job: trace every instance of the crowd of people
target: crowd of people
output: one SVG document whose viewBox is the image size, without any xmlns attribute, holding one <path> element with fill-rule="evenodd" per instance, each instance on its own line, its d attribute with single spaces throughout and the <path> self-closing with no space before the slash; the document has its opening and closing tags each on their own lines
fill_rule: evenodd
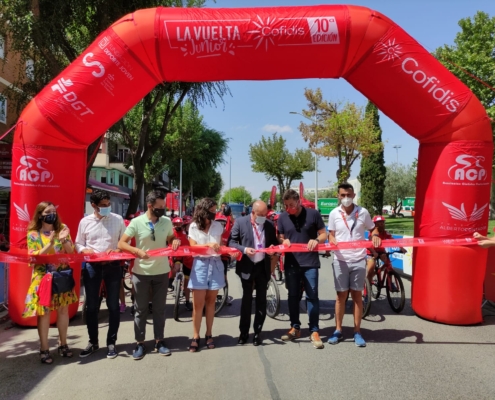
<svg viewBox="0 0 495 400">
<path fill-rule="evenodd" d="M 191 353 L 197 352 L 201 345 L 201 327 L 204 313 L 206 326 L 204 344 L 207 349 L 215 349 L 213 331 L 215 304 L 219 289 L 225 286 L 229 257 L 219 253 L 221 246 L 227 246 L 243 253 L 236 265 L 236 273 L 240 278 L 243 292 L 240 313 L 238 345 L 248 343 L 251 323 L 253 289 L 256 293 L 253 345 L 262 345 L 262 330 L 266 315 L 266 298 L 267 284 L 278 262 L 283 262 L 288 293 L 290 328 L 280 340 L 292 341 L 301 337 L 300 303 L 302 287 L 306 294 L 311 345 L 320 350 L 324 346 L 319 334 L 319 276 L 320 262 L 318 246 L 328 241 L 337 246 L 342 242 L 364 240 L 366 230 L 373 245 L 372 249 L 334 250 L 333 271 L 335 288 L 337 295 L 335 315 L 336 327 L 327 342 L 334 345 L 343 340 L 342 328 L 346 299 L 350 293 L 354 303 L 354 343 L 359 347 L 367 346 L 360 329 L 362 313 L 362 292 L 366 276 L 371 279 L 374 273 L 373 260 L 382 256 L 381 240 L 388 238 L 383 217 L 372 218 L 366 209 L 354 204 L 355 193 L 352 185 L 345 183 L 338 186 L 339 206 L 330 212 L 327 230 L 319 211 L 302 206 L 298 193 L 287 189 L 282 198 L 285 213 L 275 214 L 261 199 L 253 203 L 251 213 L 234 219 L 228 205 L 224 203 L 218 212 L 216 201 L 207 197 L 196 203 L 192 217 L 165 217 L 166 208 L 165 193 L 153 190 L 146 197 L 147 210 L 126 224 L 121 216 L 112 213 L 109 193 L 95 189 L 90 198 L 94 212 L 81 220 L 74 241 L 52 202 L 42 202 L 37 206 L 27 231 L 27 244 L 30 255 L 83 253 L 87 254 L 121 252 L 132 254 L 135 258 L 132 273 L 135 348 L 131 358 L 141 360 L 148 351 L 145 344 L 147 319 L 151 303 L 153 322 L 153 351 L 166 357 L 172 353 L 165 343 L 165 304 L 170 281 L 181 266 L 186 279 L 184 294 L 187 308 L 192 310 L 192 339 L 188 348 Z M 59 339 L 58 352 L 61 357 L 73 357 L 74 353 L 67 344 L 67 332 L 69 324 L 68 306 L 78 301 L 74 288 L 47 290 L 46 282 L 56 273 L 71 272 L 67 263 L 33 265 L 32 281 L 27 294 L 23 317 L 36 316 L 40 341 L 40 361 L 45 364 L 53 363 L 48 344 L 50 312 L 56 310 Z M 119 354 L 116 345 L 120 325 L 122 272 L 121 261 L 86 262 L 82 274 L 87 306 L 86 321 L 89 341 L 78 357 L 88 357 L 100 348 L 98 320 L 101 283 L 105 284 L 109 321 L 106 342 L 107 358 L 115 358 Z M 149 252 L 167 246 L 175 250 L 182 246 L 206 246 L 212 249 L 207 254 L 191 257 L 150 257 Z M 279 244 L 289 247 L 293 244 L 307 244 L 307 252 L 286 252 L 283 257 L 277 251 Z M 495 245 L 495 241 L 475 233 L 482 247 Z"/>
</svg>

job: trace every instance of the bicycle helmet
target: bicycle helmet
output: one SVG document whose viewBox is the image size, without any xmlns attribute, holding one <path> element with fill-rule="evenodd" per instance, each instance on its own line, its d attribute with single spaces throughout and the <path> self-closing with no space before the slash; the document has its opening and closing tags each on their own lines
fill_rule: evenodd
<svg viewBox="0 0 495 400">
<path fill-rule="evenodd" d="M 180 217 L 174 217 L 172 221 L 173 225 L 175 225 L 182 226 L 183 224 L 183 219 Z"/>
<path fill-rule="evenodd" d="M 385 222 L 385 218 L 383 216 L 379 215 L 378 215 L 374 217 L 373 216 L 373 221 L 374 223 L 382 221 Z"/>
<path fill-rule="evenodd" d="M 275 215 L 273 217 L 273 221 L 277 221 L 279 219 L 279 215 L 281 214 L 275 213 Z"/>
<path fill-rule="evenodd" d="M 230 206 L 227 204 L 226 204 L 224 209 L 223 211 L 223 215 L 227 217 L 228 217 L 232 215 L 232 211 Z"/>
<path fill-rule="evenodd" d="M 183 217 L 183 225 L 187 225 L 191 223 L 192 221 L 192 217 L 187 215 Z"/>
<path fill-rule="evenodd" d="M 267 218 L 271 220 L 273 220 L 275 214 L 276 214 L 273 210 L 269 210 L 267 214 Z"/>
</svg>

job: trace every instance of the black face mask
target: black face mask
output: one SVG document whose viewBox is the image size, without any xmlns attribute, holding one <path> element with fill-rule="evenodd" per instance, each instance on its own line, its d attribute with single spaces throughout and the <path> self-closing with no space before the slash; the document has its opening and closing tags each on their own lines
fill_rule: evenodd
<svg viewBox="0 0 495 400">
<path fill-rule="evenodd" d="M 216 214 L 213 212 L 208 211 L 208 213 L 207 218 L 212 221 L 215 220 Z"/>
<path fill-rule="evenodd" d="M 52 224 L 56 221 L 57 217 L 57 215 L 56 213 L 52 213 L 47 215 L 41 216 L 40 220 L 41 219 L 44 222 L 48 224 Z"/>
<path fill-rule="evenodd" d="M 178 232 L 181 232 L 182 231 L 182 227 L 177 226 L 176 228 L 175 226 L 175 230 Z"/>
<path fill-rule="evenodd" d="M 165 215 L 165 209 L 156 209 L 154 208 L 153 207 L 152 212 L 155 217 L 159 218 Z"/>
</svg>

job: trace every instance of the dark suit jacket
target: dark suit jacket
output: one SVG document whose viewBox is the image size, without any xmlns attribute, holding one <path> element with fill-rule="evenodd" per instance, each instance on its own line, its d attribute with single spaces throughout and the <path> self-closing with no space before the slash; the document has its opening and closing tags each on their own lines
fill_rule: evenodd
<svg viewBox="0 0 495 400">
<path fill-rule="evenodd" d="M 239 250 L 243 255 L 241 260 L 236 263 L 236 274 L 242 278 L 241 274 L 249 274 L 251 279 L 254 264 L 251 260 L 248 255 L 244 254 L 245 247 L 255 248 L 255 243 L 253 229 L 251 222 L 251 215 L 236 218 L 229 238 L 228 245 Z M 264 224 L 265 244 L 265 249 L 272 245 L 276 246 L 279 244 L 277 240 L 275 229 L 271 222 L 267 220 Z M 271 272 L 270 261 L 270 255 L 265 254 L 264 263 L 265 261 L 265 272 L 267 279 L 270 279 Z"/>
</svg>

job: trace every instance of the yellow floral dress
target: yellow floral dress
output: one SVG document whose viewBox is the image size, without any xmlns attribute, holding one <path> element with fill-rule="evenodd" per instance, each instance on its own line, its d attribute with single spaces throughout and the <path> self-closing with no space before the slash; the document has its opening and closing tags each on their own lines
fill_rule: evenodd
<svg viewBox="0 0 495 400">
<path fill-rule="evenodd" d="M 52 294 L 51 307 L 47 307 L 39 305 L 38 288 L 43 277 L 46 273 L 46 268 L 49 271 L 59 270 L 69 268 L 69 264 L 61 264 L 57 265 L 49 264 L 35 264 L 33 270 L 31 284 L 28 290 L 25 302 L 25 308 L 22 317 L 26 318 L 28 317 L 44 315 L 48 311 L 52 311 L 56 310 L 60 307 L 69 305 L 79 301 L 74 289 L 72 291 L 59 294 Z M 27 234 L 27 242 L 29 254 L 38 255 L 41 249 L 49 243 L 49 237 L 43 233 L 36 231 L 29 231 Z M 46 254 L 55 254 L 66 253 L 60 240 L 56 237 L 52 247 Z M 67 238 L 71 241 L 70 234 Z"/>
</svg>

